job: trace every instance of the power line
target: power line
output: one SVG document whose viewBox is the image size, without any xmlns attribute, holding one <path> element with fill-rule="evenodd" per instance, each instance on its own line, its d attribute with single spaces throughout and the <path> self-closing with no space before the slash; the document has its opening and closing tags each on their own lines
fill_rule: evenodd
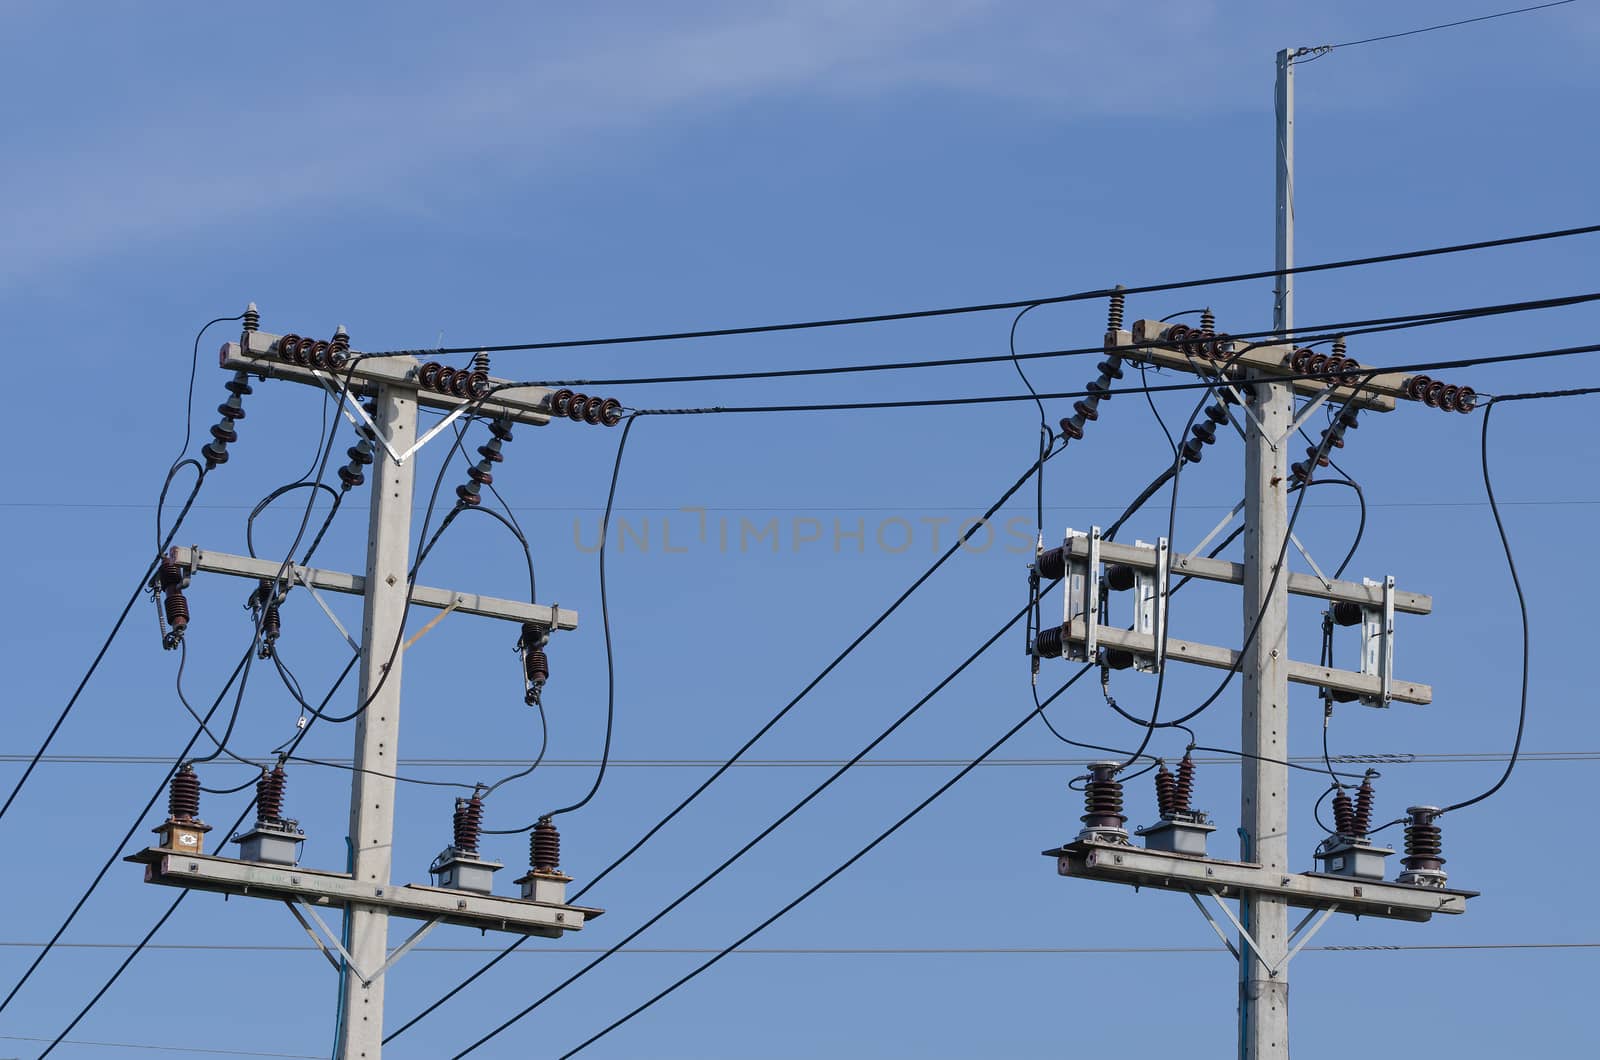
<svg viewBox="0 0 1600 1060">
<path fill-rule="evenodd" d="M 1550 2 L 1426 27 L 1302 50 L 1306 52 L 1320 52 L 1407 37 L 1530 12 L 1538 11 L 1561 6 L 1575 2 L 1575 0 L 1555 0 Z"/>
<path fill-rule="evenodd" d="M 161 562 L 165 551 L 175 538 L 206 478 L 207 470 L 196 463 L 198 474 L 181 510 L 166 538 L 160 542 L 157 554 L 138 581 L 134 590 L 87 669 L 22 774 L 18 779 L 0 809 L 0 820 L 12 806 L 37 765 L 72 712 L 87 685 L 98 669 L 133 608 L 142 596 Z M 168 487 L 177 471 L 186 462 L 180 461 L 170 470 L 161 492 L 163 502 Z M 157 508 L 159 518 L 160 503 Z"/>
<path fill-rule="evenodd" d="M 732 956 L 812 956 L 835 957 L 876 956 L 995 956 L 1214 953 L 1228 952 L 1220 946 L 1021 946 L 925 947 L 860 946 L 856 947 L 739 947 L 732 951 Z M 1600 948 L 1600 941 L 1570 942 L 1521 942 L 1499 943 L 1333 945 L 1305 946 L 1305 951 L 1338 952 L 1391 951 L 1477 951 L 1591 949 Z M 225 943 L 146 943 L 144 951 L 312 954 L 319 952 L 313 945 Z M 627 947 L 617 950 L 618 955 L 646 956 L 669 955 L 705 955 L 720 952 L 716 947 Z M 417 945 L 407 953 L 482 954 L 498 952 L 498 947 Z M 545 950 L 521 951 L 521 955 L 546 959 L 553 956 L 606 953 L 606 947 L 562 947 Z M 96 950 L 125 950 L 135 948 L 136 943 L 84 942 L 58 944 L 57 948 Z M 0 948 L 32 948 L 44 945 L 38 942 L 0 941 Z"/>
<path fill-rule="evenodd" d="M 1027 483 L 1059 450 L 1043 454 L 996 499 L 967 533 L 962 535 L 882 611 L 796 694 L 682 800 L 574 895 L 574 902 L 630 858 L 701 795 L 818 686 L 930 579 L 960 548 L 983 521 L 989 518 Z M 395 1030 L 384 1040 L 391 1040 L 428 1015 L 484 974 L 526 941 L 525 935 L 513 941 L 497 955 Z"/>
<path fill-rule="evenodd" d="M 1127 394 L 1183 392 L 1213 388 L 1215 383 L 1199 382 L 1117 387 L 1106 391 L 1075 390 L 1040 394 L 1021 394 L 830 403 L 751 406 L 716 406 L 693 408 L 640 409 L 635 415 L 702 415 L 880 410 L 960 406 L 1031 401 L 1036 397 L 1048 400 L 1078 398 L 1099 394 L 1102 398 Z M 1427 371 L 1519 362 L 1599 352 L 1600 344 L 1587 344 L 1511 354 L 1505 354 L 1364 368 L 1368 375 Z M 1324 379 L 1320 374 L 1292 373 L 1273 373 L 1266 381 L 1281 382 Z"/>
<path fill-rule="evenodd" d="M 1504 751 L 1429 753 L 1397 752 L 1348 753 L 1331 756 L 1336 764 L 1469 764 L 1506 761 L 1510 755 Z M 146 755 L 62 755 L 45 756 L 43 764 L 124 766 L 171 763 L 170 756 Z M 525 764 L 525 760 L 509 758 L 401 758 L 398 764 L 410 768 L 504 768 Z M 611 768 L 699 768 L 723 765 L 724 759 L 690 758 L 612 758 Z M 830 758 L 792 758 L 744 759 L 734 762 L 731 768 L 818 768 L 836 766 L 845 760 Z M 892 768 L 960 766 L 966 759 L 930 757 L 866 759 L 857 763 L 857 768 L 885 767 Z M 983 767 L 1061 767 L 1087 764 L 1099 758 L 1065 758 L 1033 757 L 985 760 Z M 1521 752 L 1518 760 L 1524 763 L 1562 763 L 1600 760 L 1600 750 Z M 595 769 L 600 760 L 584 758 L 545 759 L 544 767 Z M 291 760 L 347 769 L 353 766 L 349 758 L 307 758 L 296 754 Z M 1233 757 L 1194 757 L 1197 765 L 1233 763 Z M 1288 757 L 1289 762 L 1322 762 L 1321 754 Z M 0 755 L 0 764 L 27 761 L 28 755 Z M 252 765 L 270 767 L 276 760 L 276 756 L 250 759 Z"/>
<path fill-rule="evenodd" d="M 178 1046 L 165 1044 L 155 1044 L 75 1039 L 63 1039 L 60 1044 L 106 1048 L 113 1048 L 196 1055 L 271 1058 L 278 1060 L 326 1060 L 325 1056 L 314 1054 L 299 1054 L 216 1048 Z M 0 1035 L 0 1040 L 24 1042 L 50 1042 L 48 1038 L 13 1035 Z"/>
<path fill-rule="evenodd" d="M 1482 424 L 1480 453 L 1483 482 L 1519 608 L 1521 640 L 1521 658 L 1519 708 L 1514 741 L 1505 770 L 1492 786 L 1478 795 L 1449 805 L 1440 811 L 1441 815 L 1482 802 L 1497 793 L 1510 778 L 1516 766 L 1524 734 L 1527 715 L 1531 653 L 1530 642 L 1530 625 L 1526 598 L 1505 527 L 1495 501 L 1488 459 L 1488 433 L 1491 414 L 1497 401 L 1491 400 L 1485 408 Z M 1563 391 L 1512 395 L 1498 400 L 1517 401 L 1588 395 L 1597 392 L 1600 388 L 1589 387 Z"/>
<path fill-rule="evenodd" d="M 1092 669 L 1094 664 L 1086 664 L 1041 702 L 1037 698 L 1026 715 L 974 761 L 963 768 L 925 800 L 818 883 L 766 921 L 714 955 L 675 983 L 580 1045 L 579 1050 L 644 1010 L 723 958 L 848 868 L 971 771 L 976 765 L 1013 736 Z M 534 1001 L 481 1037 L 451 1059 L 456 1060 L 474 1051 L 525 1017 L 550 997 L 606 957 L 602 955 L 540 998 Z M 1001 632 L 1013 625 L 1017 619 L 1013 619 Z M 631 941 L 637 932 L 622 941 Z M 1026 613 L 1027 607 L 1017 617 Z"/>
<path fill-rule="evenodd" d="M 368 357 L 420 354 L 437 355 L 507 352 L 586 347 L 783 332 L 1019 309 L 1034 305 L 1048 305 L 1110 297 L 1118 288 L 1102 288 L 1063 295 L 1040 297 L 1002 302 L 785 323 L 615 337 L 542 342 L 389 351 L 364 355 Z M 1121 288 L 1124 295 L 1155 293 L 1311 273 L 1509 246 L 1600 232 L 1599 224 L 1478 241 L 1301 266 Z"/>
<path fill-rule="evenodd" d="M 1146 347 L 1140 344 L 1110 345 L 1104 344 L 1021 353 L 992 354 L 850 365 L 596 379 L 534 380 L 514 384 L 550 387 L 587 387 L 762 380 L 969 366 L 1115 353 L 1137 356 Z M 1579 305 L 1600 301 L 1600 293 L 1592 292 L 1568 296 L 1466 307 L 1458 309 L 1346 321 L 1295 328 L 1229 333 L 1230 339 L 1245 340 L 1269 338 L 1305 344 L 1347 337 L 1466 322 L 1488 317 Z"/>
<path fill-rule="evenodd" d="M 852 759 L 843 763 L 787 810 L 691 886 L 606 951 L 541 996 L 514 1018 L 519 1019 L 552 998 L 602 963 L 618 950 L 658 922 L 716 878 L 844 776 L 857 760 L 864 757 L 901 727 L 1025 617 L 1031 608 L 1031 602 L 1002 625 L 932 688 L 904 711 Z M 386 1037 L 385 1042 L 391 1041 L 477 978 L 515 948 L 514 944 Z"/>
</svg>

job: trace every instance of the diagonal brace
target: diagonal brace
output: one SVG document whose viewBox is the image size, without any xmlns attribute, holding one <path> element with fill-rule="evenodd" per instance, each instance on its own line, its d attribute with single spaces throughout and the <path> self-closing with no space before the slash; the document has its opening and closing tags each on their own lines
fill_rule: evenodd
<svg viewBox="0 0 1600 1060">
<path fill-rule="evenodd" d="M 1217 907 L 1239 932 L 1242 940 L 1249 948 L 1252 955 L 1260 962 L 1270 978 L 1276 978 L 1279 970 L 1268 965 L 1260 953 L 1260 948 L 1252 936 L 1213 888 L 1208 893 Z M 1236 957 L 1239 952 L 1235 950 Z"/>
<path fill-rule="evenodd" d="M 1215 919 L 1202 903 L 1195 892 L 1186 892 L 1223 944 L 1236 960 L 1240 957 L 1238 949 L 1221 928 Z"/>
<path fill-rule="evenodd" d="M 439 916 L 425 921 L 393 951 L 379 968 L 369 974 L 362 969 L 313 906 L 302 896 L 297 896 L 295 901 L 302 905 L 320 930 L 320 935 L 302 915 L 293 902 L 284 903 L 336 971 L 342 966 L 329 951 L 329 943 L 342 959 L 343 966 L 355 974 L 364 986 L 369 986 L 421 941 L 442 921 Z"/>
</svg>

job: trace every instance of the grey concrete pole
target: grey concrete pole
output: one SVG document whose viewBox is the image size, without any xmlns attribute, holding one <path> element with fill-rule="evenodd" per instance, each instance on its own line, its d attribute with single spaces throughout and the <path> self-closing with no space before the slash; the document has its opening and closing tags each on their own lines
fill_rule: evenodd
<svg viewBox="0 0 1600 1060">
<path fill-rule="evenodd" d="M 373 472 L 365 588 L 359 702 L 368 704 L 356 721 L 350 824 L 354 880 L 386 888 L 390 887 L 396 782 L 389 777 L 397 772 L 402 653 L 396 655 L 385 677 L 385 669 L 404 622 L 410 550 L 410 529 L 414 479 L 414 460 L 398 465 L 383 446 L 378 446 Z M 352 969 L 343 976 L 342 1019 L 337 1043 L 339 1060 L 378 1060 L 382 1050 L 385 976 L 365 985 Z M 387 957 L 388 913 L 382 909 L 357 906 L 347 912 L 349 950 L 358 967 L 370 973 L 382 967 Z M 378 388 L 376 423 L 398 452 L 404 453 L 416 439 L 417 407 L 415 391 L 383 385 Z"/>
</svg>

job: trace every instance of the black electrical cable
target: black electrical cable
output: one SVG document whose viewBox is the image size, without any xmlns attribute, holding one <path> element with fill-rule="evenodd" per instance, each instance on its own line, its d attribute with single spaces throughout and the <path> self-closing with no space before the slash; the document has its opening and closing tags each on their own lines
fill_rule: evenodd
<svg viewBox="0 0 1600 1060">
<path fill-rule="evenodd" d="M 1325 45 L 1310 49 L 1301 49 L 1300 51 L 1321 53 L 1327 50 L 1350 47 L 1411 36 L 1505 17 L 1518 14 L 1532 12 L 1570 4 L 1576 0 L 1555 0 L 1551 2 L 1435 25 L 1330 45 Z"/>
<path fill-rule="evenodd" d="M 1030 305 L 1016 313 L 1009 330 L 1008 344 L 1011 362 L 1017 374 L 1029 392 L 1035 396 L 1035 402 L 1039 415 L 1039 457 L 1042 461 L 1046 453 L 1054 446 L 1055 436 L 1049 425 L 1044 406 L 1037 396 L 1037 392 L 1023 369 L 1016 350 L 1016 332 L 1021 320 L 1038 305 Z M 1041 535 L 1043 528 L 1043 498 L 1045 483 L 1044 472 L 1042 466 L 1036 478 L 1036 527 Z"/>
<path fill-rule="evenodd" d="M 192 718 L 199 724 L 206 738 L 210 740 L 219 752 L 224 752 L 226 739 L 219 739 L 212 733 L 200 714 L 190 703 L 184 693 L 182 683 L 187 661 L 187 641 L 182 639 L 179 643 L 179 662 L 175 678 L 175 692 L 181 704 Z M 228 750 L 228 755 L 239 763 L 250 766 L 256 764 Z"/>
<path fill-rule="evenodd" d="M 332 506 L 337 506 L 342 499 L 343 494 L 326 483 L 302 479 L 279 487 L 262 499 L 252 510 L 246 520 L 246 541 L 248 553 L 253 559 L 256 555 L 253 539 L 253 525 L 257 518 L 278 498 L 299 489 L 309 489 L 326 491 L 333 499 Z"/>
<path fill-rule="evenodd" d="M 70 714 L 118 635 L 127 617 L 147 590 L 150 581 L 192 507 L 195 499 L 206 478 L 206 471 L 202 468 L 171 529 L 164 540 L 159 543 L 156 557 L 136 583 L 136 587 L 86 671 L 30 761 L 16 782 L 0 809 L 0 819 L 4 818 Z M 182 466 L 181 461 L 169 472 L 162 490 L 163 498 L 178 468 Z"/>
<path fill-rule="evenodd" d="M 1227 404 L 1217 392 L 1216 386 L 1227 387 L 1226 377 L 1242 356 L 1257 344 L 1251 343 L 1240 348 L 1214 370 L 1214 385 L 1205 389 L 1180 433 L 1182 437 L 1188 438 L 1206 402 L 1215 398 L 1227 409 Z M 1146 751 L 1157 727 L 1168 668 L 1164 666 L 1159 670 L 1149 719 L 1138 747 L 1118 768 L 1119 773 L 1139 759 Z M 1172 486 L 1169 504 L 1167 535 L 1169 541 L 1175 538 L 1176 513 L 1181 472 L 1186 463 L 1185 455 L 1180 452 L 1174 459 L 1171 478 Z M 1160 632 L 1162 657 L 1166 657 L 1166 648 L 1170 633 L 1170 624 L 1163 624 Z M 1119 713 L 1128 716 L 1111 698 L 1107 689 L 1106 701 Z M 1189 356 L 1189 362 L 1202 377 L 1206 374 Z M 1122 522 L 1133 513 L 1131 508 L 1118 522 L 1114 528 L 1120 528 Z M 1186 718 L 1166 727 L 1181 727 Z M 1133 777 L 1123 777 L 1124 783 Z M 1234 419 L 1229 411 L 1228 420 Z M 1197 452 L 1194 461 L 1200 460 Z"/>
<path fill-rule="evenodd" d="M 159 798 L 167 783 L 185 761 L 205 762 L 214 759 L 223 753 L 239 713 L 245 686 L 261 635 L 262 612 L 257 614 L 251 644 L 221 692 L 201 720 L 200 724 L 188 741 L 164 779 L 125 836 L 118 844 L 112 855 L 97 874 L 89 887 L 79 899 L 50 942 L 41 952 L 0 1004 L 1 1013 L 29 978 L 53 946 L 70 925 L 84 904 L 97 887 L 123 847 L 142 821 L 145 815 Z M 208 724 L 234 684 L 238 681 L 239 687 L 230 719 L 221 741 L 217 741 L 217 749 L 210 755 L 191 760 L 188 755 L 202 734 L 209 735 Z M 287 553 L 279 572 L 279 578 L 292 560 L 293 552 L 303 538 L 308 525 L 312 506 L 309 502 L 299 532 Z M 326 430 L 326 446 L 319 438 L 319 448 L 322 452 L 322 469 L 325 469 L 328 454 L 331 452 L 332 442 L 335 432 Z M 344 390 L 347 394 L 351 375 L 347 373 Z M 354 658 L 345 672 L 347 674 L 354 664 Z M 328 514 L 330 522 L 335 509 Z M 175 535 L 177 528 L 176 524 L 171 533 Z M 187 503 L 183 512 L 186 514 L 189 506 Z M 315 495 L 314 491 L 311 497 L 314 503 Z M 352 374 L 354 369 L 354 361 L 351 365 Z M 320 468 L 317 477 L 322 477 Z M 191 493 L 190 504 L 194 500 Z M 105 647 L 109 647 L 109 638 Z M 179 523 L 183 520 L 180 514 Z M 197 480 L 196 492 L 199 484 Z"/>
<path fill-rule="evenodd" d="M 1292 267 L 1130 287 L 1095 289 L 1062 295 L 983 304 L 788 323 L 590 339 L 391 351 L 366 356 L 439 355 L 545 350 L 759 334 L 1020 309 L 1033 304 L 1044 305 L 1105 298 L 1117 293 L 1136 295 L 1298 275 L 1509 246 L 1600 232 L 1599 224 L 1487 240 Z"/>
<path fill-rule="evenodd" d="M 971 535 L 1023 487 L 1044 461 L 1036 461 L 974 522 L 967 533 L 963 534 L 794 696 L 692 791 L 638 839 L 572 896 L 575 902 L 613 871 L 629 859 L 730 769 L 763 737 L 881 626 L 969 540 Z M 492 968 L 527 940 L 521 936 L 455 986 L 408 1020 L 385 1038 L 385 1042 L 392 1040 L 433 1012 Z M 1044 457 L 1045 461 L 1060 453 L 1059 449 Z"/>
<path fill-rule="evenodd" d="M 1134 343 L 1111 346 L 1101 345 L 1046 350 L 1019 354 L 997 354 L 852 365 L 600 379 L 542 379 L 496 385 L 495 390 L 526 386 L 557 387 L 590 387 L 756 380 L 953 367 L 1115 353 L 1134 355 L 1146 347 Z M 1265 339 L 1275 341 L 1292 341 L 1298 346 L 1316 346 L 1343 337 L 1382 333 L 1464 322 L 1493 316 L 1571 306 L 1600 300 L 1600 291 L 1574 295 L 1313 325 L 1288 330 L 1276 329 L 1231 334 L 1234 340 Z"/>
<path fill-rule="evenodd" d="M 216 698 L 202 720 L 202 726 L 196 729 L 162 780 L 125 834 L 119 841 L 88 887 L 78 899 L 65 919 L 0 1003 L 0 1012 L 4 1011 L 74 920 L 91 895 L 117 860 L 126 844 L 143 823 L 146 816 L 166 789 L 168 783 L 204 731 L 203 725 L 210 720 L 227 696 L 229 690 L 245 669 L 254 652 L 255 644 L 254 639 L 221 692 Z"/>
<path fill-rule="evenodd" d="M 599 587 L 606 662 L 607 686 L 607 704 L 605 729 L 601 758 L 596 775 L 591 786 L 580 800 L 544 814 L 547 819 L 578 810 L 590 802 L 601 786 L 608 766 L 614 726 L 616 689 L 613 646 L 609 618 L 606 569 L 607 543 L 612 512 L 626 444 L 637 419 L 629 416 L 624 424 L 618 445 L 601 525 L 601 541 L 599 551 Z"/>
<path fill-rule="evenodd" d="M 191 891 L 182 889 L 163 914 L 68 1025 L 39 1056 L 38 1060 L 43 1060 L 77 1025 L 98 1003 L 123 974 L 135 958 L 140 954 Z M 329 690 L 323 701 L 323 706 L 334 697 L 356 662 L 354 657 Z M 231 835 L 236 833 L 257 803 L 256 799 L 252 798 L 226 834 Z M 310 723 L 299 732 L 293 742 L 290 753 L 309 732 Z"/>
<path fill-rule="evenodd" d="M 560 1060 L 565 1060 L 653 1005 L 722 959 L 793 909 L 852 866 L 915 817 L 966 776 L 1025 727 L 1043 708 L 1070 689 L 1093 665 L 1086 664 L 1037 707 L 1032 710 L 975 758 L 948 779 L 932 793 L 836 868 L 744 935 L 668 987 L 565 1054 Z M 473 1051 L 520 1018 L 519 1014 L 453 1057 L 457 1060 Z"/>
<path fill-rule="evenodd" d="M 885 401 L 750 406 L 717 406 L 693 408 L 639 409 L 636 415 L 696 415 L 852 411 L 942 407 L 1033 401 L 1034 395 L 1013 394 Z M 1586 344 L 1511 354 L 1501 354 L 1365 368 L 1366 375 L 1396 374 L 1512 363 L 1600 352 L 1600 344 Z M 1086 397 L 1094 393 L 1103 398 L 1125 394 L 1178 392 L 1210 388 L 1217 384 L 1204 381 L 1118 388 L 1102 392 L 1082 390 L 1038 394 L 1044 400 Z M 1286 372 L 1273 374 L 1266 378 L 1274 383 L 1324 379 L 1320 374 Z"/>
<path fill-rule="evenodd" d="M 539 1007 L 602 963 L 686 901 L 831 786 L 851 768 L 898 729 L 1026 616 L 1028 606 L 1016 613 L 975 650 L 851 759 L 839 767 L 791 807 L 693 885 L 616 943 L 527 1006 L 515 1016 L 466 1051 L 470 1051 Z"/>
<path fill-rule="evenodd" d="M 1480 450 L 1483 482 L 1498 536 L 1504 552 L 1518 604 L 1521 624 L 1521 669 L 1518 720 L 1511 755 L 1503 773 L 1493 785 L 1481 793 L 1445 807 L 1440 815 L 1471 806 L 1488 799 L 1502 788 L 1509 779 L 1517 763 L 1523 738 L 1527 714 L 1530 665 L 1530 627 L 1526 599 L 1493 488 L 1488 459 L 1488 429 L 1492 411 L 1498 400 L 1523 400 L 1535 396 L 1557 396 L 1556 395 L 1517 395 L 1489 401 L 1485 407 L 1482 424 Z M 1583 388 L 1584 392 L 1594 392 L 1595 388 Z M 1558 396 L 1578 396 L 1574 393 Z"/>
<path fill-rule="evenodd" d="M 1256 615 L 1235 660 L 1213 693 L 1197 707 L 1175 721 L 1160 722 L 1153 714 L 1149 722 L 1141 721 L 1146 727 L 1146 744 L 1156 728 L 1177 727 L 1191 720 L 1207 709 L 1218 699 L 1240 669 L 1260 627 L 1265 611 L 1264 607 Z M 1270 598 L 1285 568 L 1290 536 L 1297 521 L 1307 493 L 1303 489 L 1298 492 L 1295 504 L 1291 510 L 1282 545 L 1272 568 L 1272 576 L 1266 588 L 1265 596 Z M 1323 442 L 1317 446 L 1315 455 L 1310 461 L 1311 467 L 1317 466 L 1317 459 L 1325 455 L 1330 436 L 1325 436 Z M 1257 380 L 1257 382 L 1269 382 L 1272 380 Z"/>
<path fill-rule="evenodd" d="M 508 775 L 486 788 L 483 794 L 485 799 L 501 786 L 528 776 L 535 772 L 543 762 L 548 748 L 548 722 L 546 712 L 542 702 L 536 703 L 541 732 L 539 748 L 536 756 L 528 766 L 522 770 Z M 520 834 L 531 830 L 537 823 L 519 829 L 511 830 L 483 829 L 484 834 Z"/>
<path fill-rule="evenodd" d="M 66 920 L 51 939 L 43 948 L 22 978 L 12 989 L 4 1001 L 0 1001 L 0 1012 L 4 1009 L 29 978 L 73 920 L 101 881 L 123 846 L 138 827 L 144 816 L 154 804 L 163 789 L 181 764 L 187 760 L 187 755 L 201 734 L 206 731 L 206 724 L 218 708 L 235 680 L 239 680 L 242 674 L 247 675 L 251 661 L 260 638 L 260 615 L 258 615 L 252 642 L 241 662 L 201 722 L 200 726 L 185 747 L 152 798 L 116 849 L 97 875 L 87 891 L 80 898 Z M 309 732 L 310 726 L 316 719 L 324 716 L 323 710 L 361 657 L 358 653 L 352 657 L 319 707 L 312 708 L 301 699 L 302 704 L 313 717 L 296 735 L 290 743 L 288 754 L 293 751 Z M 448 526 L 452 518 L 461 509 L 457 508 L 446 519 L 434 536 L 421 551 L 408 579 L 408 592 L 406 606 L 408 612 L 411 602 L 410 592 L 414 589 L 416 572 L 429 551 Z M 117 979 L 143 946 L 142 942 L 140 947 L 121 965 L 110 979 L 73 1021 L 72 1027 L 92 1008 Z M 354 713 L 359 714 L 376 696 L 392 670 L 393 657 L 398 650 L 404 631 L 404 621 L 395 645 L 395 651 L 391 652 L 390 665 L 385 667 L 384 673 L 367 699 Z M 309 503 L 299 532 L 280 570 L 280 579 L 283 569 L 287 567 L 294 550 L 302 539 L 307 526 L 312 505 Z M 331 451 L 334 431 L 327 431 L 327 445 L 322 450 L 322 456 L 316 477 L 319 481 L 325 468 L 328 456 Z M 187 892 L 186 890 L 174 902 L 168 911 L 146 937 L 146 941 L 155 934 Z M 353 376 L 354 369 L 360 358 L 352 360 L 346 376 L 340 399 L 349 392 L 349 384 Z M 433 504 L 437 497 L 439 484 L 436 480 L 433 494 L 423 524 L 424 534 L 431 519 L 433 508 Z M 322 536 L 337 509 L 335 504 L 315 540 L 320 542 Z M 61 1038 L 71 1031 L 71 1026 L 61 1034 Z M 238 704 L 236 700 L 234 713 L 236 718 L 238 711 Z M 240 697 L 242 697 L 243 689 L 241 684 Z M 225 734 L 223 742 L 224 745 L 227 738 Z M 441 470 L 440 481 L 444 475 Z M 314 491 L 312 497 L 313 503 L 315 496 Z M 289 683 L 287 676 L 284 683 Z"/>
</svg>

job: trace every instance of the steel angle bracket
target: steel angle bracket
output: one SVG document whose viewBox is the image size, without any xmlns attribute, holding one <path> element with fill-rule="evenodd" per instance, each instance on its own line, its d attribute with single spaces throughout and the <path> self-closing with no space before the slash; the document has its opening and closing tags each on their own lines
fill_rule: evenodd
<svg viewBox="0 0 1600 1060">
<path fill-rule="evenodd" d="M 1064 627 L 1071 629 L 1075 620 L 1083 621 L 1087 627 L 1087 635 L 1082 641 L 1063 644 L 1063 655 L 1070 661 L 1087 662 L 1096 659 L 1102 600 L 1100 562 L 1101 529 L 1094 525 L 1087 534 L 1068 529 L 1065 536 L 1066 577 L 1064 591 Z M 1072 546 L 1074 538 L 1085 538 L 1087 543 L 1085 555 L 1076 556 Z"/>
<path fill-rule="evenodd" d="M 1160 673 L 1164 665 L 1167 637 L 1170 558 L 1169 540 L 1162 536 L 1154 547 L 1155 563 L 1153 568 L 1134 567 L 1134 588 L 1135 610 L 1133 631 L 1153 638 L 1155 650 L 1153 655 L 1135 655 L 1134 667 L 1141 672 Z M 1145 542 L 1135 542 L 1136 547 L 1147 549 L 1153 548 Z"/>
<path fill-rule="evenodd" d="M 1381 684 L 1379 696 L 1362 697 L 1362 705 L 1388 707 L 1393 696 L 1394 641 L 1395 637 L 1395 578 L 1387 575 L 1381 583 L 1370 579 L 1362 579 L 1366 586 L 1382 589 L 1382 601 L 1378 607 L 1363 607 L 1361 628 L 1362 640 L 1361 673 L 1376 676 Z"/>
</svg>

